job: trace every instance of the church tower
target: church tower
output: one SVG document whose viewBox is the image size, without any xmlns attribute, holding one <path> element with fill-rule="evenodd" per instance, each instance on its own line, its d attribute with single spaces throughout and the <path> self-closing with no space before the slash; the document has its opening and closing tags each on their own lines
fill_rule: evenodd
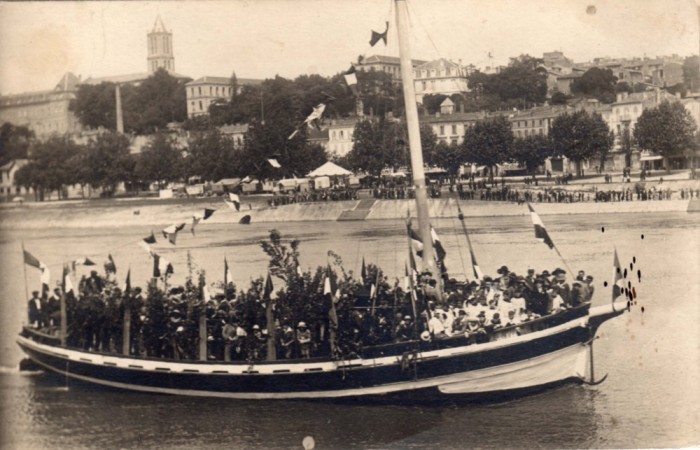
<svg viewBox="0 0 700 450">
<path fill-rule="evenodd" d="M 167 71 L 173 72 L 175 68 L 174 65 L 174 58 L 172 44 L 172 33 L 167 31 L 160 17 L 161 16 L 157 16 L 153 29 L 147 36 L 148 44 L 148 54 L 147 61 L 149 73 L 154 73 L 158 68 L 163 68 Z"/>
</svg>

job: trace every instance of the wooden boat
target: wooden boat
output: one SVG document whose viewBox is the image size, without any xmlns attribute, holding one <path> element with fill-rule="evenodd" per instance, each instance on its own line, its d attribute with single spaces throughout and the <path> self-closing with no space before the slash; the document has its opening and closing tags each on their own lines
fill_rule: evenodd
<svg viewBox="0 0 700 450">
<path fill-rule="evenodd" d="M 192 396 L 246 399 L 292 399 L 369 398 L 442 401 L 446 398 L 474 398 L 492 401 L 571 381 L 596 384 L 593 367 L 593 344 L 598 327 L 604 322 L 622 313 L 625 309 L 613 303 L 592 308 L 588 303 L 511 327 L 501 328 L 490 333 L 484 342 L 474 343 L 464 335 L 429 341 L 418 340 L 363 348 L 355 358 L 342 360 L 319 358 L 256 362 L 179 361 L 125 356 L 67 348 L 59 337 L 44 334 L 25 327 L 16 341 L 29 358 L 41 367 L 75 379 L 110 387 L 145 392 Z M 405 101 L 420 235 L 424 244 L 423 267 L 435 271 L 435 261 L 428 215 L 426 186 L 415 102 Z M 406 5 L 404 0 L 396 0 L 396 18 L 398 27 L 404 95 L 406 99 L 415 99 L 411 61 L 407 43 Z"/>
</svg>

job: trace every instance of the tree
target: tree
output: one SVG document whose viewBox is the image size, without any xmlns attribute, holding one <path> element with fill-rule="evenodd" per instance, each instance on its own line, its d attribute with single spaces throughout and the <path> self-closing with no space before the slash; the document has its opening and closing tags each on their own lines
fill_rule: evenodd
<svg viewBox="0 0 700 450">
<path fill-rule="evenodd" d="M 217 128 L 192 133 L 188 141 L 188 153 L 185 161 L 183 175 L 188 177 L 198 176 L 205 181 L 215 181 L 230 176 L 234 176 L 240 174 L 241 154 L 234 149 L 234 144 L 231 138 L 222 134 Z"/>
<path fill-rule="evenodd" d="M 74 173 L 74 169 L 70 163 L 73 158 L 80 153 L 80 146 L 66 136 L 54 136 L 45 141 L 37 141 L 33 143 L 30 152 L 31 156 L 29 162 L 18 170 L 16 177 L 16 183 L 21 186 L 34 189 L 41 201 L 47 192 L 56 191 L 60 200 L 64 195 L 64 187 L 77 182 Z"/>
<path fill-rule="evenodd" d="M 348 154 L 346 160 L 350 167 L 357 171 L 365 171 L 376 176 L 380 176 L 382 169 L 389 167 L 398 167 L 406 160 L 405 156 L 407 149 L 407 144 L 404 130 L 396 122 L 382 118 L 376 119 L 365 119 L 356 124 L 353 135 L 354 141 L 353 148 Z"/>
<path fill-rule="evenodd" d="M 580 78 L 574 80 L 571 87 L 572 93 L 590 98 L 594 98 L 603 103 L 611 103 L 615 101 L 616 97 L 616 89 L 617 79 L 610 69 L 603 69 L 596 67 L 592 67 L 585 72 Z"/>
<path fill-rule="evenodd" d="M 465 157 L 463 149 L 460 145 L 453 143 L 448 144 L 441 141 L 436 146 L 435 150 L 434 163 L 438 166 L 446 170 L 450 175 L 454 176 L 458 174 L 459 170 L 465 162 Z"/>
<path fill-rule="evenodd" d="M 187 118 L 185 85 L 188 79 L 177 79 L 161 68 L 137 86 L 126 84 L 120 86 L 120 92 L 125 131 L 140 134 L 148 134 L 164 128 L 169 122 L 182 122 Z M 116 84 L 108 82 L 104 82 L 97 85 L 89 85 L 83 84 L 79 86 L 75 99 L 70 102 L 69 109 L 74 112 L 80 121 L 85 127 L 93 129 L 102 128 L 110 130 L 116 130 L 116 103 L 115 94 Z"/>
<path fill-rule="evenodd" d="M 634 137 L 639 147 L 643 148 L 663 157 L 664 165 L 670 172 L 669 157 L 682 154 L 689 149 L 695 148 L 694 135 L 697 127 L 691 115 L 680 102 L 672 102 L 664 101 L 658 107 L 645 110 L 639 118 L 634 129 Z"/>
<path fill-rule="evenodd" d="M 610 135 L 610 130 L 600 114 L 596 113 L 590 114 L 584 110 L 580 110 L 573 113 L 565 113 L 559 116 L 553 121 L 550 133 L 555 155 L 563 155 L 576 163 L 577 176 L 582 176 L 582 161 L 595 156 L 606 155 L 612 146 Z"/>
<path fill-rule="evenodd" d="M 489 169 L 490 177 L 493 177 L 493 166 L 510 159 L 514 138 L 510 123 L 507 118 L 501 115 L 477 121 L 474 125 L 466 130 L 463 144 L 466 160 L 481 165 L 486 165 Z"/>
<path fill-rule="evenodd" d="M 134 162 L 130 155 L 130 141 L 125 135 L 108 131 L 99 134 L 88 142 L 86 162 L 89 176 L 88 183 L 94 188 L 101 188 L 104 195 L 113 195 L 119 182 L 129 181 L 134 169 Z"/>
<path fill-rule="evenodd" d="M 567 104 L 569 97 L 565 94 L 561 92 L 558 91 L 553 93 L 550 102 L 553 105 L 563 105 Z"/>
<path fill-rule="evenodd" d="M 35 137 L 34 132 L 25 126 L 17 126 L 5 121 L 0 128 L 0 165 L 3 165 L 12 160 L 19 159 L 26 159 L 28 155 L 28 150 L 32 141 Z"/>
<path fill-rule="evenodd" d="M 187 107 L 185 85 L 189 80 L 183 80 L 175 78 L 166 71 L 160 68 L 137 87 L 134 95 L 127 96 L 123 103 L 129 113 L 124 115 L 125 125 L 125 130 L 132 131 L 138 134 L 149 134 L 164 129 L 167 124 L 173 122 L 183 122 L 187 117 Z"/>
<path fill-rule="evenodd" d="M 517 138 L 514 143 L 513 148 L 512 159 L 516 161 L 526 168 L 529 174 L 534 174 L 538 167 L 544 164 L 545 160 L 553 155 L 553 148 L 551 140 L 548 137 L 534 134 L 523 138 Z"/>
<path fill-rule="evenodd" d="M 428 94 L 423 97 L 422 104 L 428 114 L 435 114 L 436 112 L 440 112 L 440 106 L 444 100 L 448 98 L 448 96 L 441 94 Z"/>
<path fill-rule="evenodd" d="M 631 159 L 633 147 L 633 136 L 628 126 L 625 126 L 620 134 L 620 147 L 625 155 L 625 167 L 631 167 Z"/>
<path fill-rule="evenodd" d="M 157 183 L 160 189 L 169 182 L 177 181 L 183 178 L 183 160 L 182 151 L 171 137 L 164 133 L 159 133 L 154 136 L 153 140 L 149 142 L 138 157 L 136 165 L 136 174 L 142 181 L 153 182 Z"/>
</svg>

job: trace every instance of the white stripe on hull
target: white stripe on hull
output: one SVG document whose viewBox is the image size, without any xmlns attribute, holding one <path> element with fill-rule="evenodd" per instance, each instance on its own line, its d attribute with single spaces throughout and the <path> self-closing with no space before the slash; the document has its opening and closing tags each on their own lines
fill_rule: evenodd
<svg viewBox="0 0 700 450">
<path fill-rule="evenodd" d="M 387 384 L 373 387 L 341 390 L 277 393 L 234 393 L 144 386 L 110 381 L 71 373 L 45 364 L 40 361 L 38 363 L 56 372 L 84 381 L 117 388 L 153 393 L 202 397 L 211 397 L 241 399 L 316 399 L 389 394 L 398 392 L 437 387 L 442 394 L 462 394 L 496 392 L 514 389 L 530 388 L 585 375 L 588 346 L 584 344 L 576 344 L 569 347 L 541 356 L 509 364 L 483 369 L 422 380 Z"/>
<path fill-rule="evenodd" d="M 581 377 L 587 375 L 589 345 L 578 344 L 561 350 L 534 358 L 510 364 L 464 373 L 461 381 L 439 384 L 438 389 L 445 394 L 465 394 L 491 392 L 526 388 L 544 385 L 574 377 Z"/>
</svg>

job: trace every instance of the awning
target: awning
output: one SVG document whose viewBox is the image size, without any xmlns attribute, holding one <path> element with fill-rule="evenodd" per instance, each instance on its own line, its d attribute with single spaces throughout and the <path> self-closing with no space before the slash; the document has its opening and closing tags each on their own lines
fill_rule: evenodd
<svg viewBox="0 0 700 450">
<path fill-rule="evenodd" d="M 661 156 L 641 156 L 640 159 L 640 161 L 652 161 L 661 160 L 664 158 Z"/>
</svg>

